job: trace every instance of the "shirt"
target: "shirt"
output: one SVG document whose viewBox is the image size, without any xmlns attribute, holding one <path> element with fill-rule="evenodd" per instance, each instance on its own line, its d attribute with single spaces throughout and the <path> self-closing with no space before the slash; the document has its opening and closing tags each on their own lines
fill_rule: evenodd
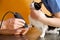
<svg viewBox="0 0 60 40">
<path fill-rule="evenodd" d="M 43 3 L 47 9 L 48 10 L 53 14 L 59 12 L 60 12 L 60 0 L 42 0 Z"/>
</svg>

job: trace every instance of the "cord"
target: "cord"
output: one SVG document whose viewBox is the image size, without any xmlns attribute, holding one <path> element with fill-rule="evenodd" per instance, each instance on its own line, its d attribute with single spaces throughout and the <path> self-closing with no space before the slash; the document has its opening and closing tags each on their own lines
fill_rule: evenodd
<svg viewBox="0 0 60 40">
<path fill-rule="evenodd" d="M 7 11 L 9 12 L 6 12 L 2 18 L 1 22 L 0 27 L 1 28 L 3 21 L 5 17 L 8 13 L 10 13 L 14 14 L 15 13 L 11 11 Z"/>
</svg>

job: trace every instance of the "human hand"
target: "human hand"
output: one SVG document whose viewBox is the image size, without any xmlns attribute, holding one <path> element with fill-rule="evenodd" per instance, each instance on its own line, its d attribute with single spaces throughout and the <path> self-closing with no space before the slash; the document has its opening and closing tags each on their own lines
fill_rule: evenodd
<svg viewBox="0 0 60 40">
<path fill-rule="evenodd" d="M 2 31 L 2 35 L 3 33 L 8 34 L 6 33 L 11 34 L 20 34 L 25 35 L 29 29 L 29 27 L 27 28 L 23 28 L 25 21 L 23 19 L 11 18 L 3 22 L 3 24 L 0 31 L 1 33 L 1 29 L 3 31 L 3 30 L 7 32 L 3 32 Z"/>
</svg>

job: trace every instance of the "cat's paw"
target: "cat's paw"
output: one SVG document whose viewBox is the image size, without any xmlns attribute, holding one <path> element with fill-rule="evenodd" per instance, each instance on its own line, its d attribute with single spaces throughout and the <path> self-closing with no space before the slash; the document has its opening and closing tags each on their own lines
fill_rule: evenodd
<svg viewBox="0 0 60 40">
<path fill-rule="evenodd" d="M 40 38 L 44 38 L 44 35 L 40 35 Z"/>
</svg>

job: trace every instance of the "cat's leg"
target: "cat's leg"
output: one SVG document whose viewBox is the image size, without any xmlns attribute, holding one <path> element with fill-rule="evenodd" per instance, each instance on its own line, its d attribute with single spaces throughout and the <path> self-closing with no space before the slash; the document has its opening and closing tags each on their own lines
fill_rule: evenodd
<svg viewBox="0 0 60 40">
<path fill-rule="evenodd" d="M 45 36 L 45 30 L 42 30 L 42 34 L 40 36 L 41 38 Z"/>
<path fill-rule="evenodd" d="M 55 34 L 59 34 L 59 32 L 60 28 L 55 28 L 54 30 Z"/>
<path fill-rule="evenodd" d="M 29 25 L 32 27 L 33 27 L 32 25 L 32 21 L 33 23 L 31 16 L 30 18 L 30 14 L 28 17 L 29 21 Z"/>
<path fill-rule="evenodd" d="M 45 36 L 46 30 L 47 32 L 48 26 L 47 25 L 43 25 L 42 32 L 42 34 L 40 36 L 41 38 Z"/>
</svg>

